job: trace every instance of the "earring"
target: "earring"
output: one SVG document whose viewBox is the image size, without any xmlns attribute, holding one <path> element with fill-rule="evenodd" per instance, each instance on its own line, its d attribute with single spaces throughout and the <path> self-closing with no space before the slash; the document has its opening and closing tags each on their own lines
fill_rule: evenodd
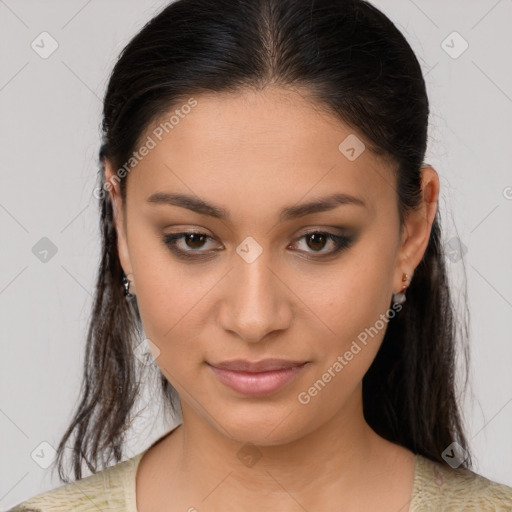
<svg viewBox="0 0 512 512">
<path fill-rule="evenodd" d="M 393 293 L 393 303 L 396 304 L 401 304 L 405 302 L 406 300 L 405 292 L 408 287 L 409 286 L 404 284 L 400 292 L 398 293 Z M 407 282 L 408 278 L 409 278 L 408 274 L 404 273 L 403 272 L 402 279 L 402 283 Z"/>
<path fill-rule="evenodd" d="M 134 294 L 130 292 L 130 285 L 131 283 L 126 275 L 123 274 L 122 282 L 123 286 L 123 293 L 126 299 L 130 299 L 134 297 Z"/>
</svg>

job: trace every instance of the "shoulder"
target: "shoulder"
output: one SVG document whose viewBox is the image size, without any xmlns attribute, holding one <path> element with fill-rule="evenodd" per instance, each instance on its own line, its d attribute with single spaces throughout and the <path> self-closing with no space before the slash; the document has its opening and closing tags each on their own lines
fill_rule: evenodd
<svg viewBox="0 0 512 512">
<path fill-rule="evenodd" d="M 432 461 L 418 454 L 415 455 L 416 465 L 413 493 L 411 504 L 411 512 L 418 510 L 454 511 L 459 510 L 480 510 L 502 512 L 510 512 L 512 508 L 512 487 L 492 481 L 467 469 L 461 468 L 455 469 L 447 465 Z"/>
<path fill-rule="evenodd" d="M 122 462 L 81 479 L 41 493 L 12 507 L 8 512 L 52 512 L 102 510 L 130 512 L 136 512 L 135 501 L 135 477 L 138 463 L 145 452 L 141 452 L 135 456 Z"/>
</svg>

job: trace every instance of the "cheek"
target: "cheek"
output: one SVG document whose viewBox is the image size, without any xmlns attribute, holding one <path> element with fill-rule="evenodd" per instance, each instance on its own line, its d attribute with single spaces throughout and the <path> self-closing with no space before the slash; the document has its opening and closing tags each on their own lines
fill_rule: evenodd
<svg viewBox="0 0 512 512">
<path fill-rule="evenodd" d="M 213 278 L 201 279 L 184 265 L 176 261 L 158 236 L 148 228 L 139 227 L 134 221 L 130 235 L 130 255 L 133 271 L 136 278 L 136 293 L 138 307 L 146 336 L 161 351 L 156 363 L 169 361 L 179 353 L 181 358 L 188 353 L 184 347 L 192 343 L 199 333 L 199 326 L 203 324 L 197 319 L 200 312 L 201 298 L 213 284 Z"/>
<path fill-rule="evenodd" d="M 317 314 L 321 321 L 314 320 L 310 325 L 310 338 L 315 339 L 317 363 L 301 386 L 295 399 L 303 407 L 309 408 L 309 415 L 318 419 L 333 415 L 344 404 L 348 406 L 350 401 L 368 369 L 371 365 L 379 349 L 387 327 L 393 314 L 389 315 L 391 297 L 388 292 L 392 281 L 392 254 L 370 244 L 356 252 L 342 264 L 338 268 L 321 287 L 316 287 L 316 292 L 308 295 L 308 306 Z"/>
<path fill-rule="evenodd" d="M 327 369 L 336 361 L 337 357 L 346 355 L 347 365 L 344 372 L 346 378 L 361 379 L 373 360 L 379 348 L 387 327 L 395 313 L 391 308 L 391 295 L 395 256 L 393 247 L 385 245 L 386 234 L 379 235 L 369 232 L 356 249 L 341 259 L 339 264 L 330 269 L 326 280 L 325 271 L 318 270 L 316 275 L 300 278 L 296 289 L 298 296 L 306 298 L 304 301 L 311 313 L 307 315 L 311 340 L 315 339 L 318 347 L 317 354 L 321 359 L 323 368 Z"/>
<path fill-rule="evenodd" d="M 178 365 L 188 354 L 192 357 L 201 348 L 195 344 L 199 339 L 204 322 L 201 321 L 201 304 L 200 299 L 211 285 L 199 283 L 197 279 L 189 279 L 180 272 L 176 265 L 163 268 L 161 273 L 156 267 L 146 269 L 141 271 L 139 280 L 142 285 L 137 287 L 137 299 L 142 322 L 147 337 L 159 348 L 161 361 L 175 361 L 179 355 Z"/>
<path fill-rule="evenodd" d="M 373 325 L 390 306 L 393 274 L 393 255 L 382 247 L 373 247 L 373 245 L 363 244 L 327 272 L 318 269 L 316 274 L 300 278 L 298 287 L 294 288 L 299 296 L 304 298 L 304 302 L 311 311 L 316 314 L 318 327 L 328 337 L 346 340 L 356 338 L 358 334 Z"/>
</svg>

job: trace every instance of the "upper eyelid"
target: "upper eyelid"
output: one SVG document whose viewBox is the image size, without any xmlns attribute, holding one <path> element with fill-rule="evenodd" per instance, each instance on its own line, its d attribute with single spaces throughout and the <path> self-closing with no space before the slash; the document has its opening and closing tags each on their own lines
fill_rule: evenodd
<svg viewBox="0 0 512 512">
<path fill-rule="evenodd" d="M 306 231 L 301 231 L 299 234 L 295 235 L 294 239 L 299 239 L 309 234 L 318 233 L 330 234 L 336 236 L 344 236 L 348 237 L 347 232 L 338 233 L 331 231 L 339 228 L 306 228 Z M 205 231 L 198 230 L 194 229 L 183 229 L 179 231 L 169 233 L 165 233 L 164 236 L 172 236 L 194 234 L 200 235 L 204 235 L 213 240 L 216 240 L 216 238 Z"/>
<path fill-rule="evenodd" d="M 349 228 L 345 228 L 333 226 L 319 227 L 304 227 L 304 231 L 300 230 L 297 235 L 294 235 L 295 238 L 299 238 L 305 235 L 313 233 L 325 233 L 334 235 L 339 236 L 349 236 L 346 232 L 350 232 Z M 189 234 L 194 234 L 205 235 L 213 239 L 217 239 L 215 237 L 209 234 L 209 229 L 200 227 L 202 228 L 178 228 L 179 230 L 164 234 L 164 236 L 170 235 Z"/>
</svg>

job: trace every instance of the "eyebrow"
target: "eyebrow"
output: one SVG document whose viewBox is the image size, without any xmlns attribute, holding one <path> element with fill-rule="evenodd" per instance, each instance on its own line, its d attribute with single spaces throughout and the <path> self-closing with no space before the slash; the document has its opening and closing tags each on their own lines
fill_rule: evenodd
<svg viewBox="0 0 512 512">
<path fill-rule="evenodd" d="M 280 214 L 280 221 L 287 221 L 308 215 L 320 212 L 329 211 L 341 205 L 357 205 L 366 208 L 365 202 L 361 199 L 347 194 L 340 193 L 336 193 L 325 197 L 316 199 L 310 202 L 283 208 Z M 200 214 L 223 220 L 230 220 L 231 216 L 227 210 L 223 208 L 209 203 L 197 197 L 180 193 L 174 193 L 156 192 L 147 199 L 147 202 L 153 204 L 165 204 L 185 208 Z"/>
</svg>

